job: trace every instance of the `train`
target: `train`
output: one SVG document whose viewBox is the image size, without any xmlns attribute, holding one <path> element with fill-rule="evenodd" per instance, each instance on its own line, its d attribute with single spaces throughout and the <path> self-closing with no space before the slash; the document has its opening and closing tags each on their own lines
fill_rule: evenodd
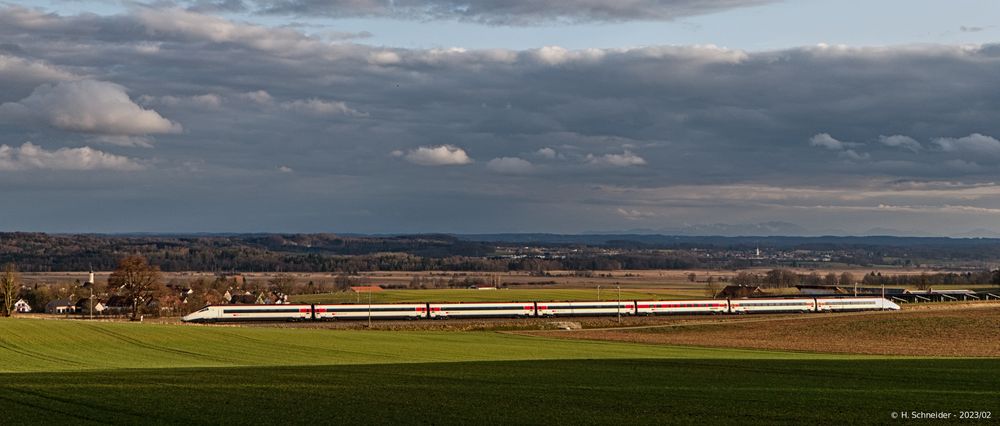
<svg viewBox="0 0 1000 426">
<path fill-rule="evenodd" d="M 323 321 L 372 319 L 381 320 L 407 320 L 463 318 L 518 318 L 541 317 L 674 315 L 679 314 L 731 314 L 832 312 L 872 310 L 900 310 L 899 305 L 882 298 L 847 297 L 839 298 L 774 298 L 695 300 L 647 301 L 502 302 L 430 303 L 327 304 L 230 305 L 210 305 L 181 318 L 185 322 L 287 321 Z"/>
</svg>

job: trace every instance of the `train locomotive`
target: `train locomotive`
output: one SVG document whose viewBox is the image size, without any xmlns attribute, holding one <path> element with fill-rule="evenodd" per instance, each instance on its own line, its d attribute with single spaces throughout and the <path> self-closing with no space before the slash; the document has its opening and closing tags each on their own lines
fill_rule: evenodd
<svg viewBox="0 0 1000 426">
<path fill-rule="evenodd" d="M 841 298 L 798 298 L 642 301 L 509 302 L 497 303 L 402 303 L 380 304 L 291 304 L 269 305 L 210 305 L 181 318 L 185 322 L 287 321 L 317 321 L 373 319 L 380 320 L 400 319 L 501 318 L 600 316 L 622 316 L 688 314 L 741 314 L 807 312 L 830 312 L 876 310 L 899 310 L 900 306 L 884 298 L 845 297 Z"/>
</svg>

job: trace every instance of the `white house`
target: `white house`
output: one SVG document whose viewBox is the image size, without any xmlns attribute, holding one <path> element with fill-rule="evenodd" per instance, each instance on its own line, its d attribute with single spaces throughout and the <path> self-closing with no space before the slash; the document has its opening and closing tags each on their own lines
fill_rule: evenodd
<svg viewBox="0 0 1000 426">
<path fill-rule="evenodd" d="M 76 307 L 74 303 L 67 298 L 63 298 L 61 299 L 53 300 L 46 305 L 46 313 L 53 314 L 60 314 L 75 313 Z"/>
<path fill-rule="evenodd" d="M 14 305 L 14 311 L 18 313 L 28 313 L 32 310 L 29 304 L 23 299 L 19 299 Z"/>
</svg>

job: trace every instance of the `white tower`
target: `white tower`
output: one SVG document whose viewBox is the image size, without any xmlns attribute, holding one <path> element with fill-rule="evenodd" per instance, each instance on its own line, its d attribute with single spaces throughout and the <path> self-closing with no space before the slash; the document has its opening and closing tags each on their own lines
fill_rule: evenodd
<svg viewBox="0 0 1000 426">
<path fill-rule="evenodd" d="M 95 280 L 95 275 L 93 271 L 90 271 L 88 281 L 89 284 L 94 284 Z"/>
</svg>

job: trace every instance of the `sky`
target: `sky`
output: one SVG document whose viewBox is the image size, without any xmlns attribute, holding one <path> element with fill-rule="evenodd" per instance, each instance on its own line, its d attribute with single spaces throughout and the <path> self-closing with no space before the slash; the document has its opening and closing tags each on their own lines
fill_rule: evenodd
<svg viewBox="0 0 1000 426">
<path fill-rule="evenodd" d="M 1000 1 L 659 0 L 486 0 L 470 3 L 453 0 L 76 0 L 0 1 L 0 231 L 89 232 L 352 232 L 356 233 L 641 232 L 747 235 L 901 235 L 998 236 L 1000 227 Z"/>
</svg>

